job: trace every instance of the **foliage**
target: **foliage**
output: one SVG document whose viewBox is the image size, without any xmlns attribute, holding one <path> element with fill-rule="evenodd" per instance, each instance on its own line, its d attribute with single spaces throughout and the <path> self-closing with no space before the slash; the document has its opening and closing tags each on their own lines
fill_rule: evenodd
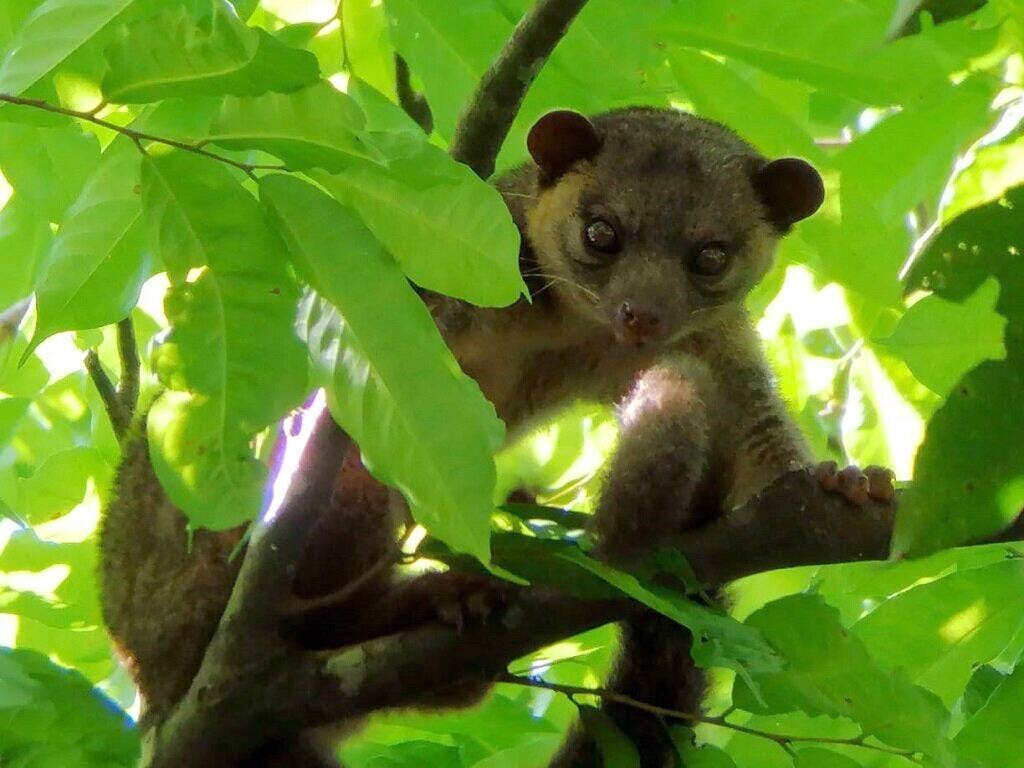
<svg viewBox="0 0 1024 768">
<path fill-rule="evenodd" d="M 786 239 L 776 266 L 749 302 L 794 417 L 822 458 L 889 464 L 908 482 L 893 551 L 921 559 L 762 574 L 732 588 L 732 613 L 684 600 L 641 574 L 624 574 L 588 559 L 573 542 L 581 515 L 540 507 L 497 507 L 516 486 L 537 490 L 541 503 L 586 513 L 615 432 L 607 409 L 581 405 L 517 444 L 501 449 L 502 426 L 474 383 L 460 371 L 409 284 L 495 308 L 521 298 L 517 232 L 496 191 L 444 153 L 459 113 L 530 0 L 239 0 L 2 0 L 0 12 L 0 311 L 33 293 L 34 307 L 15 333 L 0 329 L 0 644 L 0 764 L 15 766 L 130 766 L 138 740 L 123 724 L 134 695 L 102 629 L 95 579 L 97 522 L 120 452 L 98 392 L 83 371 L 83 352 L 92 349 L 114 380 L 120 370 L 113 324 L 131 317 L 142 349 L 146 388 L 155 400 L 149 446 L 160 480 L 195 525 L 220 529 L 253 519 L 262 498 L 269 429 L 315 385 L 326 387 L 335 417 L 359 440 L 371 471 L 404 492 L 439 559 L 477 558 L 508 574 L 589 594 L 626 594 L 704 634 L 697 661 L 716 670 L 708 712 L 729 717 L 673 730 L 686 766 L 826 768 L 921 765 L 1000 768 L 1020 762 L 1024 575 L 1016 546 L 942 550 L 997 530 L 1024 507 L 1024 263 L 1024 5 L 1018 0 L 975 2 L 700 0 L 591 0 L 536 80 L 498 161 L 506 169 L 524 159 L 524 133 L 535 117 L 556 106 L 594 112 L 631 103 L 672 104 L 724 122 L 771 155 L 804 155 L 822 170 L 829 194 L 825 208 Z M 541 766 L 578 707 L 553 693 L 504 684 L 480 706 L 466 713 L 381 715 L 342 749 L 350 766 Z M 513 666 L 563 685 L 599 685 L 615 641 L 604 627 L 548 648 Z M 432 108 L 436 130 L 428 137 L 397 107 L 394 53 L 403 55 Z M 609 765 L 634 765 L 635 755 L 587 697 L 578 697 L 584 718 L 599 734 Z M 7 98 L 40 99 L 61 114 Z"/>
</svg>

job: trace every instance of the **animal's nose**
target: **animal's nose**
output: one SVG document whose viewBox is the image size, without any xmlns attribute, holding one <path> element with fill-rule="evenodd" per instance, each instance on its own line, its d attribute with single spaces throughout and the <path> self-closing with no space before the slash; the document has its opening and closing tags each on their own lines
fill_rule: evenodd
<svg viewBox="0 0 1024 768">
<path fill-rule="evenodd" d="M 614 328 L 616 336 L 620 341 L 626 342 L 641 343 L 652 340 L 662 335 L 664 331 L 664 324 L 659 314 L 650 308 L 638 305 L 632 302 L 624 301 L 618 308 L 615 315 Z"/>
</svg>

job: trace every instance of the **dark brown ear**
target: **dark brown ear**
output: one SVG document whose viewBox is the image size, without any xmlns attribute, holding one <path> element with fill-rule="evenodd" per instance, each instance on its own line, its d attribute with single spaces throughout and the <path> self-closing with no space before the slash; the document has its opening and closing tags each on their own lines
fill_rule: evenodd
<svg viewBox="0 0 1024 768">
<path fill-rule="evenodd" d="M 595 127 L 586 117 L 574 111 L 561 110 L 548 113 L 539 119 L 531 129 L 527 138 L 527 146 L 530 154 L 540 169 L 545 181 L 552 182 L 561 176 L 576 162 L 593 158 L 601 150 L 602 141 Z"/>
<path fill-rule="evenodd" d="M 799 158 L 782 158 L 765 163 L 754 175 L 754 186 L 767 209 L 769 218 L 779 229 L 786 230 L 794 223 L 808 217 L 820 207 L 824 199 L 824 186 L 820 176 L 813 166 Z"/>
</svg>

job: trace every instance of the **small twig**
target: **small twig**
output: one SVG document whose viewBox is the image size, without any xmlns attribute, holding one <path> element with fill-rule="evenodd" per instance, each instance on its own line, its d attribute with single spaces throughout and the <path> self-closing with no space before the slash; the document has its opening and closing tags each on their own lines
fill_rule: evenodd
<svg viewBox="0 0 1024 768">
<path fill-rule="evenodd" d="M 787 749 L 794 743 L 813 743 L 851 746 L 899 756 L 913 760 L 916 753 L 912 750 L 906 750 L 880 745 L 866 743 L 863 735 L 851 738 L 799 736 L 779 734 L 728 722 L 725 715 L 711 716 L 670 709 L 646 703 L 607 689 L 558 684 L 531 677 L 521 677 L 505 673 L 497 676 L 495 681 L 561 693 L 572 700 L 578 695 L 587 695 L 670 719 L 725 728 L 747 735 L 772 741 Z"/>
<path fill-rule="evenodd" d="M 428 135 L 433 131 L 433 115 L 426 98 L 412 87 L 410 70 L 407 62 L 402 56 L 396 53 L 395 58 L 396 92 L 399 104 L 409 117 L 413 119 Z"/>
<path fill-rule="evenodd" d="M 0 344 L 13 337 L 21 323 L 27 313 L 32 301 L 31 297 L 26 297 L 1 312 L 0 313 Z"/>
<path fill-rule="evenodd" d="M 344 0 L 339 0 L 336 12 L 335 17 L 339 22 L 339 31 L 342 49 L 342 68 L 351 75 L 355 75 L 351 62 L 344 15 Z"/>
<path fill-rule="evenodd" d="M 117 323 L 117 343 L 121 365 L 121 376 L 118 393 L 123 409 L 129 421 L 133 418 L 137 407 L 140 387 L 140 362 L 132 319 L 128 317 Z"/>
<path fill-rule="evenodd" d="M 126 413 L 121 398 L 106 372 L 103 368 L 95 351 L 90 350 L 85 354 L 84 365 L 89 375 L 100 395 L 109 418 L 116 437 L 120 440 L 124 435 L 129 425 L 130 418 Z"/>
<path fill-rule="evenodd" d="M 143 132 L 99 118 L 91 111 L 80 111 L 57 106 L 41 100 L 26 98 L 0 93 L 0 101 L 79 119 L 103 127 L 130 138 L 139 150 L 145 154 L 142 142 L 147 141 L 168 146 L 221 162 L 236 168 L 253 177 L 255 170 L 282 171 L 287 172 L 291 170 L 287 166 L 279 164 L 253 164 L 241 162 L 205 149 L 201 145 L 182 141 Z"/>
<path fill-rule="evenodd" d="M 487 179 L 493 174 L 497 155 L 530 86 L 576 16 L 586 4 L 586 0 L 538 0 L 534 7 L 520 20 L 502 51 L 480 81 L 472 98 L 458 121 L 450 149 L 453 158 L 469 166 L 482 178 Z"/>
</svg>

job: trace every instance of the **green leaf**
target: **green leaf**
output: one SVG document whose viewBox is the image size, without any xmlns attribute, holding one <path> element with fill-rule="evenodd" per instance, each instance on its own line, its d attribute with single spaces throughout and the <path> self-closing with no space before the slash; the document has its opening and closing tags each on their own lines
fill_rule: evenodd
<svg viewBox="0 0 1024 768">
<path fill-rule="evenodd" d="M 1019 768 L 1024 765 L 1024 737 L 1019 726 L 1021 710 L 1024 705 L 1024 666 L 1018 666 L 1014 673 L 1004 680 L 992 694 L 987 703 L 974 717 L 969 720 L 955 738 L 958 755 L 965 760 L 973 760 L 985 768 Z"/>
<path fill-rule="evenodd" d="M 1018 186 L 998 201 L 963 213 L 948 224 L 919 257 L 907 284 L 931 290 L 944 299 L 962 302 L 994 276 L 1001 286 L 996 310 L 1006 318 L 1005 341 L 1007 355 L 1005 362 L 986 362 L 966 375 L 931 419 L 915 464 L 915 482 L 902 498 L 893 539 L 894 555 L 917 555 L 995 533 L 1017 517 L 1024 505 L 1024 456 L 1019 449 L 1020 434 L 1024 433 L 1024 272 L 1020 247 L 1024 240 L 1024 186 Z"/>
<path fill-rule="evenodd" d="M 1006 356 L 1003 339 L 1006 320 L 995 311 L 999 290 L 998 282 L 990 277 L 977 291 L 961 303 L 951 302 L 935 296 L 926 297 L 910 307 L 890 336 L 872 341 L 874 345 L 902 359 L 919 380 L 939 396 L 946 396 L 962 376 L 985 360 L 1003 360 Z"/>
<path fill-rule="evenodd" d="M 989 106 L 995 94 L 989 82 L 982 78 L 972 78 L 954 87 L 937 88 L 926 100 L 912 102 L 899 112 L 886 118 L 868 132 L 860 136 L 838 154 L 835 161 L 842 175 L 842 194 L 844 205 L 852 193 L 866 202 L 888 222 L 900 224 L 908 211 L 921 202 L 937 204 L 944 183 L 958 155 L 988 130 L 992 120 Z"/>
<path fill-rule="evenodd" d="M 682 765 L 688 768 L 736 768 L 736 764 L 730 756 L 721 748 L 711 744 L 696 745 L 693 730 L 687 727 L 677 725 L 671 728 L 670 732 Z"/>
<path fill-rule="evenodd" d="M 597 708 L 587 705 L 579 705 L 579 713 L 582 724 L 587 732 L 596 742 L 601 755 L 603 768 L 639 768 L 641 764 L 639 754 L 635 745 L 617 726 L 609 715 Z"/>
<path fill-rule="evenodd" d="M 128 716 L 77 672 L 56 666 L 43 655 L 28 650 L 0 648 L 0 709 L 4 712 L 0 729 L 0 755 L 12 765 L 72 765 L 128 768 L 136 763 L 139 753 L 139 740 Z M 65 762 L 45 762 L 42 758 L 48 754 L 53 758 L 60 757 Z M 21 762 L 21 758 L 30 758 L 33 762 Z"/>
<path fill-rule="evenodd" d="M 891 39 L 921 32 L 921 15 L 926 12 L 933 23 L 938 24 L 960 18 L 974 12 L 985 5 L 988 0 L 899 0 L 893 16 L 889 34 Z"/>
<path fill-rule="evenodd" d="M 630 4 L 590 3 L 581 11 L 530 88 L 500 156 L 499 167 L 507 167 L 524 159 L 526 131 L 540 115 L 555 108 L 572 108 L 589 115 L 617 106 L 653 103 L 664 105 L 672 88 L 661 47 L 644 34 L 644 22 L 665 4 L 660 0 L 631 0 Z M 493 0 L 469 0 L 456 4 L 440 0 L 394 0 L 385 4 L 390 24 L 390 39 L 422 82 L 439 134 L 450 139 L 457 120 L 479 80 L 510 35 L 516 21 L 533 3 L 521 0 L 510 3 Z"/>
<path fill-rule="evenodd" d="M 289 94 L 268 94 L 254 98 L 226 98 L 220 112 L 208 135 L 209 141 L 234 150 L 259 149 L 273 154 L 284 160 L 290 168 L 300 170 L 317 167 L 333 172 L 341 172 L 356 158 L 364 159 L 376 156 L 376 152 L 358 136 L 365 123 L 361 109 L 350 97 L 326 83 L 319 83 L 308 88 Z"/>
<path fill-rule="evenodd" d="M 469 168 L 455 162 L 440 150 L 425 142 L 415 154 L 394 158 L 386 168 L 370 162 L 353 163 L 343 174 L 314 173 L 314 177 L 335 198 L 357 211 L 374 235 L 394 256 L 412 281 L 423 287 L 483 306 L 507 306 L 527 292 L 518 270 L 519 233 L 498 191 L 477 178 Z"/>
<path fill-rule="evenodd" d="M 310 53 L 286 46 L 265 31 L 247 27 L 227 3 L 217 2 L 213 15 L 197 25 L 186 9 L 180 7 L 137 22 L 125 28 L 106 53 L 110 68 L 102 86 L 106 98 L 113 103 L 143 103 L 179 96 L 221 95 L 252 96 L 272 91 L 293 91 L 318 81 L 319 71 L 315 57 Z"/>
<path fill-rule="evenodd" d="M 794 761 L 794 768 L 860 768 L 861 764 L 851 758 L 833 751 L 819 748 L 800 749 Z"/>
<path fill-rule="evenodd" d="M 98 503 L 47 524 L 44 529 L 54 538 L 44 538 L 31 528 L 14 531 L 0 555 L 0 574 L 17 573 L 16 581 L 9 585 L 6 578 L 0 575 L 0 612 L 17 616 L 19 620 L 17 639 L 19 647 L 34 649 L 78 670 L 94 681 L 105 679 L 113 673 L 116 663 L 110 653 L 109 638 L 103 626 L 97 584 L 97 547 L 93 533 L 98 517 Z"/>
<path fill-rule="evenodd" d="M 396 47 L 426 84 L 426 95 L 440 132 L 450 137 L 466 99 L 507 37 L 512 25 L 494 3 L 475 0 L 456 7 L 443 0 L 392 0 L 386 4 L 391 37 Z"/>
<path fill-rule="evenodd" d="M 1003 529 L 1018 516 L 1024 505 L 1024 455 L 1016 448 L 1024 426 L 1024 372 L 1007 363 L 987 362 L 972 371 L 956 386 L 946 402 L 929 422 L 924 443 L 917 453 L 913 483 L 902 497 L 892 544 L 894 555 L 918 556 L 944 547 L 967 543 Z"/>
<path fill-rule="evenodd" d="M 114 323 L 126 317 L 137 302 L 142 285 L 153 270 L 152 257 L 145 244 L 141 202 L 140 171 L 141 155 L 128 139 L 118 139 L 105 152 L 99 166 L 65 216 L 36 289 L 37 322 L 30 350 L 55 332 L 95 328 Z"/>
<path fill-rule="evenodd" d="M 95 137 L 84 133 L 76 127 L 67 125 L 56 128 L 41 128 L 9 123 L 0 123 L 0 167 L 18 195 L 27 203 L 31 203 L 50 223 L 60 221 L 66 208 L 75 200 L 87 179 L 100 162 L 99 145 Z"/>
<path fill-rule="evenodd" d="M 138 0 L 45 0 L 32 14 L 9 45 L 7 54 L 0 66 L 0 92 L 12 95 L 19 95 L 41 80 L 53 74 L 70 56 L 86 46 L 102 39 L 123 15 Z"/>
<path fill-rule="evenodd" d="M 725 615 L 702 605 L 673 590 L 654 583 L 642 582 L 633 575 L 613 568 L 587 556 L 574 547 L 563 551 L 559 556 L 593 574 L 645 605 L 690 629 L 696 638 L 691 652 L 696 663 L 703 667 L 720 666 L 736 670 L 742 677 L 754 673 L 767 674 L 781 669 L 780 658 L 757 630 Z"/>
<path fill-rule="evenodd" d="M 47 458 L 30 477 L 20 479 L 16 507 L 20 515 L 33 525 L 50 520 L 67 513 L 76 505 L 82 502 L 91 486 L 93 492 L 105 495 L 113 474 L 113 469 L 102 457 L 97 450 L 91 447 L 78 447 L 59 452 Z"/>
<path fill-rule="evenodd" d="M 522 744 L 496 752 L 477 762 L 472 763 L 473 768 L 521 768 L 525 766 L 534 766 L 547 765 L 552 757 L 556 752 L 562 740 L 561 735 L 536 735 L 525 740 Z M 610 768 L 612 764 L 605 764 Z"/>
<path fill-rule="evenodd" d="M 854 625 L 853 632 L 872 656 L 906 673 L 912 681 L 936 693 L 949 707 L 959 697 L 978 665 L 996 658 L 1024 625 L 1024 560 L 1015 559 L 985 567 L 964 570 L 899 593 L 883 603 Z"/>
<path fill-rule="evenodd" d="M 989 665 L 984 665 L 977 668 L 971 678 L 960 701 L 960 710 L 968 720 L 979 712 L 987 703 L 995 692 L 1008 676 Z"/>
<path fill-rule="evenodd" d="M 999 199 L 1010 189 L 1024 183 L 1024 136 L 1012 141 L 986 146 L 977 150 L 970 165 L 954 177 L 952 184 L 952 195 L 940 211 L 943 222 L 950 221 L 963 212 Z"/>
<path fill-rule="evenodd" d="M 903 673 L 882 668 L 867 651 L 861 641 L 847 632 L 840 623 L 838 611 L 811 595 L 796 595 L 770 603 L 749 617 L 746 624 L 760 631 L 786 661 L 783 671 L 753 675 L 759 687 L 764 704 L 738 679 L 734 693 L 734 701 L 738 707 L 756 713 L 779 713 L 799 710 L 811 715 L 825 715 L 853 719 L 868 733 L 895 747 L 924 752 L 943 765 L 950 765 L 951 748 L 945 737 L 949 716 L 941 701 L 931 693 L 911 684 Z"/>
<path fill-rule="evenodd" d="M 503 427 L 476 384 L 459 370 L 422 302 L 374 238 L 348 210 L 309 184 L 283 175 L 273 175 L 262 178 L 260 188 L 294 259 L 311 284 L 327 301 L 310 301 L 305 321 L 307 337 L 318 382 L 327 388 L 332 414 L 360 446 L 368 468 L 381 480 L 402 490 L 417 520 L 450 545 L 486 561 L 489 557 L 488 535 L 495 475 L 493 453 L 502 443 Z"/>
<path fill-rule="evenodd" d="M 367 768 L 419 768 L 424 765 L 439 768 L 460 768 L 463 764 L 457 747 L 426 740 L 411 740 L 385 744 L 363 743 L 346 752 L 346 761 Z"/>
<path fill-rule="evenodd" d="M 0 6 L 0 49 L 5 49 L 25 20 L 42 0 L 8 0 Z"/>
<path fill-rule="evenodd" d="M 671 59 L 674 73 L 697 113 L 706 118 L 719 121 L 733 129 L 768 156 L 798 155 L 821 165 L 825 159 L 824 153 L 817 147 L 808 131 L 755 86 L 745 81 L 729 62 L 717 60 L 698 51 L 681 49 L 672 52 Z"/>
<path fill-rule="evenodd" d="M 906 40 L 890 46 L 881 45 L 889 19 L 885 10 L 851 0 L 838 0 L 827 5 L 811 0 L 795 0 L 780 6 L 772 3 L 745 2 L 740 5 L 705 0 L 682 5 L 672 4 L 669 10 L 654 19 L 647 19 L 652 34 L 660 40 L 738 59 L 783 78 L 789 78 L 869 104 L 885 104 L 916 100 L 945 85 L 945 73 L 941 56 L 924 40 Z"/>
<path fill-rule="evenodd" d="M 15 196 L 0 212 L 0 253 L 4 254 L 0 262 L 0 307 L 8 307 L 30 294 L 33 287 L 38 266 L 52 239 L 52 234 L 47 220 L 29 198 Z"/>
<path fill-rule="evenodd" d="M 153 248 L 167 267 L 171 283 L 164 307 L 172 327 L 169 336 L 155 351 L 153 365 L 168 391 L 154 404 L 149 417 L 150 449 L 157 475 L 171 498 L 198 526 L 224 529 L 251 518 L 258 509 L 264 471 L 251 454 L 250 439 L 300 401 L 306 386 L 306 368 L 301 346 L 292 329 L 297 293 L 282 256 L 282 246 L 265 221 L 260 207 L 221 164 L 180 152 L 145 161 L 142 174 L 143 200 Z"/>
</svg>

